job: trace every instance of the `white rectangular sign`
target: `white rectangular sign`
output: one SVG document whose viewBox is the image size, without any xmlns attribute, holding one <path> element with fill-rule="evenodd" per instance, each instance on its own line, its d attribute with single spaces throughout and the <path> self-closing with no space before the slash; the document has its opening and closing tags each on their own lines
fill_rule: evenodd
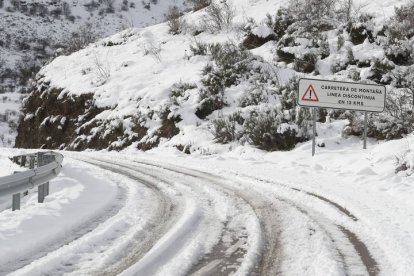
<svg viewBox="0 0 414 276">
<path fill-rule="evenodd" d="M 299 80 L 298 99 L 299 106 L 317 107 L 354 110 L 376 112 L 382 112 L 385 107 L 386 88 L 382 85 L 365 84 L 346 82 L 319 80 L 303 78 Z"/>
</svg>

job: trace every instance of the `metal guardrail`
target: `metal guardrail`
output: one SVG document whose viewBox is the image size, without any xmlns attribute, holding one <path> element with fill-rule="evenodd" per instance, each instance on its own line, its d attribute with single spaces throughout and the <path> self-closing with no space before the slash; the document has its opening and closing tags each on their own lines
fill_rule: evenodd
<svg viewBox="0 0 414 276">
<path fill-rule="evenodd" d="M 38 187 L 38 202 L 43 203 L 44 199 L 49 193 L 49 181 L 58 175 L 62 167 L 63 155 L 55 152 L 39 152 L 35 154 L 31 154 L 15 156 L 9 159 L 23 167 L 28 167 L 29 170 L 21 172 L 17 172 L 13 175 L 2 177 L 0 177 L 0 196 L 5 197 L 12 196 L 12 210 L 20 210 L 20 202 L 21 194 L 27 195 L 28 190 Z"/>
</svg>

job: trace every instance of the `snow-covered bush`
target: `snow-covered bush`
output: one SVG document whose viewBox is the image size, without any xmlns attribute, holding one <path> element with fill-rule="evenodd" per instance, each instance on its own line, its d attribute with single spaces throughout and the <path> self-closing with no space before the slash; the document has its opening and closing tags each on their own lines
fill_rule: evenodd
<svg viewBox="0 0 414 276">
<path fill-rule="evenodd" d="M 277 36 L 282 36 L 277 45 L 277 59 L 288 63 L 295 62 L 294 69 L 300 72 L 311 73 L 316 69 L 315 65 L 318 60 L 329 56 L 330 52 L 325 32 L 336 28 L 342 19 L 335 0 L 293 0 L 290 4 L 286 11 L 282 10 L 277 13 L 274 30 Z"/>
<path fill-rule="evenodd" d="M 388 58 L 398 65 L 410 65 L 414 63 L 414 1 L 411 1 L 409 4 L 395 9 L 395 15 L 390 21 L 387 27 L 386 32 L 387 38 L 387 42 L 385 46 L 385 52 Z"/>
<path fill-rule="evenodd" d="M 387 98 L 386 112 L 395 119 L 400 121 L 402 125 L 404 125 L 408 128 L 407 133 L 408 133 L 414 130 L 413 101 L 413 96 L 412 92 L 407 89 L 401 89 L 395 94 L 391 94 L 391 92 Z"/>
<path fill-rule="evenodd" d="M 225 144 L 239 139 L 243 135 L 242 126 L 244 122 L 244 118 L 241 116 L 240 112 L 236 112 L 228 116 L 223 116 L 222 114 L 219 118 L 215 119 L 211 122 L 213 128 L 212 132 L 214 136 L 216 142 Z"/>
<path fill-rule="evenodd" d="M 252 144 L 258 148 L 263 150 L 270 151 L 291 150 L 297 143 L 296 135 L 298 131 L 294 124 L 282 123 L 281 113 L 276 110 L 268 110 L 264 111 L 258 110 L 256 111 L 252 111 L 249 117 L 247 118 L 244 126 L 248 140 Z"/>
<path fill-rule="evenodd" d="M 394 63 L 398 65 L 405 66 L 414 64 L 414 39 L 409 40 L 405 39 L 401 40 L 395 40 L 389 43 L 385 46 L 385 51 L 387 58 L 394 62 Z"/>
<path fill-rule="evenodd" d="M 292 16 L 288 11 L 287 9 L 280 8 L 277 12 L 274 18 L 274 20 L 272 20 L 268 16 L 268 24 L 273 30 L 277 38 L 278 39 L 282 38 L 285 34 L 287 29 L 290 25 L 294 23 L 294 20 Z"/>
<path fill-rule="evenodd" d="M 242 78 L 242 76 L 248 69 L 248 65 L 251 61 L 251 54 L 244 50 L 239 49 L 237 46 L 230 44 L 219 45 L 219 44 L 210 49 L 213 61 L 213 63 L 206 66 L 203 71 L 203 78 L 200 82 L 204 85 L 200 90 L 199 96 L 201 100 L 198 108 L 196 114 L 199 118 L 203 119 L 209 115 L 214 111 L 223 108 L 225 103 L 223 97 L 225 88 L 236 84 L 238 79 Z"/>
<path fill-rule="evenodd" d="M 229 29 L 232 25 L 233 20 L 235 15 L 235 10 L 231 3 L 225 1 L 221 2 L 223 3 L 213 2 L 206 8 L 206 16 L 203 22 L 207 29 L 208 30 L 213 33 Z"/>
<path fill-rule="evenodd" d="M 170 88 L 170 100 L 173 105 L 179 105 L 184 101 L 188 99 L 188 97 L 186 94 L 187 91 L 190 90 L 197 88 L 197 85 L 189 83 L 179 82 L 175 84 Z"/>
<path fill-rule="evenodd" d="M 180 131 L 176 124 L 181 121 L 181 117 L 178 115 L 176 115 L 171 111 L 170 106 L 164 106 L 162 110 L 156 112 L 152 112 L 149 119 L 154 121 L 155 120 L 160 121 L 161 123 L 160 127 L 154 131 L 148 134 L 142 139 L 140 139 L 137 145 L 137 148 L 144 151 L 149 150 L 153 148 L 158 146 L 162 138 L 170 139 L 179 133 Z"/>
<path fill-rule="evenodd" d="M 195 55 L 200 55 L 202 56 L 207 55 L 208 51 L 208 44 L 197 40 L 195 40 L 194 44 L 191 44 L 190 46 L 190 50 L 192 54 L 192 55 L 197 56 Z"/>
<path fill-rule="evenodd" d="M 414 1 L 412 1 L 406 5 L 399 7 L 401 8 L 395 7 L 395 17 L 390 20 L 390 25 L 388 26 L 388 30 L 390 38 L 393 39 L 399 38 L 400 39 L 411 39 L 414 35 Z"/>
<path fill-rule="evenodd" d="M 276 39 L 276 37 L 271 28 L 270 28 L 266 25 L 261 25 L 246 31 L 246 36 L 242 44 L 245 48 L 250 49 L 254 49 L 261 46 L 266 43 L 270 41 L 272 41 Z"/>
<path fill-rule="evenodd" d="M 396 69 L 386 75 L 393 79 L 390 88 L 387 92 L 386 105 L 385 111 L 383 113 L 370 115 L 370 122 L 368 128 L 368 136 L 380 139 L 386 139 L 388 140 L 401 138 L 414 131 L 414 66 L 401 69 Z M 350 121 L 350 125 L 346 132 L 349 134 L 358 135 L 362 134 L 363 128 L 363 119 L 361 113 L 354 113 L 355 115 L 349 117 Z"/>
<path fill-rule="evenodd" d="M 283 114 L 284 123 L 294 123 L 297 127 L 297 137 L 296 135 L 297 142 L 301 142 L 309 140 L 311 136 L 310 129 L 311 131 L 312 119 L 311 114 L 309 108 L 302 108 L 297 105 L 297 92 L 299 84 L 299 78 L 292 78 L 289 82 L 280 88 L 280 93 L 281 111 Z"/>
<path fill-rule="evenodd" d="M 362 44 L 367 38 L 371 43 L 375 41 L 375 39 L 373 35 L 373 27 L 372 16 L 368 14 L 360 14 L 359 16 L 355 17 L 354 17 L 349 21 L 347 25 L 347 29 L 346 29 L 350 37 L 351 42 L 355 45 L 357 45 Z"/>
<path fill-rule="evenodd" d="M 274 65 L 265 62 L 261 57 L 255 56 L 246 51 L 232 44 L 211 44 L 206 47 L 208 55 L 212 57 L 212 63 L 205 67 L 203 72 L 202 85 L 199 90 L 200 102 L 196 114 L 199 118 L 204 119 L 213 112 L 229 105 L 226 101 L 227 88 L 240 86 L 244 91 L 237 99 L 240 112 L 224 116 L 220 112 L 217 118 L 211 121 L 212 132 L 216 142 L 223 143 L 238 141 L 242 143 L 246 141 L 261 149 L 270 151 L 279 150 L 289 150 L 297 143 L 309 139 L 310 114 L 307 108 L 302 109 L 297 106 L 296 97 L 298 82 L 296 78 L 281 87 L 279 85 L 277 69 Z"/>
<path fill-rule="evenodd" d="M 304 33 L 311 33 L 317 35 L 324 31 L 333 30 L 339 23 L 344 21 L 344 16 L 345 16 L 342 5 L 338 5 L 340 1 L 338 0 L 292 0 L 288 8 L 288 13 L 294 18 L 293 29 L 298 30 Z"/>
<path fill-rule="evenodd" d="M 271 97 L 271 92 L 268 88 L 266 84 L 260 83 L 254 83 L 250 89 L 246 90 L 243 94 L 239 99 L 239 106 L 243 108 L 245 107 L 258 105 L 262 103 L 268 103 L 269 101 L 269 97 Z"/>
<path fill-rule="evenodd" d="M 222 116 L 212 122 L 214 127 L 213 134 L 218 142 L 225 143 L 230 141 L 237 140 L 243 143 L 245 141 L 263 150 L 269 151 L 284 150 L 292 149 L 298 142 L 302 142 L 308 140 L 310 136 L 311 119 L 309 109 L 298 107 L 296 101 L 296 91 L 299 80 L 295 78 L 280 88 L 274 85 L 274 91 L 266 90 L 267 96 L 263 98 L 257 99 L 242 107 L 242 112 L 230 115 L 226 117 Z M 273 104 L 269 104 L 269 100 L 272 100 Z M 255 79 L 254 74 L 250 78 Z"/>
<path fill-rule="evenodd" d="M 275 41 L 279 40 L 284 33 L 281 35 L 275 32 L 276 24 L 282 24 L 279 21 L 275 22 L 272 16 L 270 14 L 266 14 L 266 21 L 258 25 L 253 18 L 248 18 L 243 29 L 245 33 L 245 37 L 242 43 L 243 46 L 248 49 L 254 49 L 261 46 L 266 43 L 270 41 Z M 280 20 L 276 15 L 275 20 Z"/>
<path fill-rule="evenodd" d="M 317 55 L 312 53 L 307 53 L 300 57 L 295 58 L 294 63 L 294 69 L 299 72 L 308 73 L 310 73 L 314 71 L 316 66 L 316 63 L 318 59 Z"/>
<path fill-rule="evenodd" d="M 399 89 L 395 88 L 388 91 L 387 95 L 385 112 L 379 113 L 372 113 L 369 115 L 368 130 L 367 135 L 370 137 L 382 140 L 386 140 L 399 139 L 414 131 L 414 89 L 411 89 L 406 86 L 408 88 L 401 88 Z M 350 135 L 355 135 L 360 136 L 363 132 L 364 120 L 362 112 L 348 112 L 346 117 L 351 123 L 345 128 L 343 132 L 345 136 Z"/>
<path fill-rule="evenodd" d="M 414 131 L 414 85 L 413 87 L 414 79 L 409 79 L 405 87 L 400 89 L 394 89 L 389 92 L 387 96 L 386 112 L 395 119 L 400 121 L 402 125 L 407 128 L 407 133 Z M 411 86 L 408 84 L 411 83 Z"/>
<path fill-rule="evenodd" d="M 371 68 L 370 74 L 371 75 L 367 78 L 381 84 L 390 84 L 392 79 L 391 78 L 390 74 L 389 74 L 395 66 L 394 67 L 393 63 L 386 59 L 382 59 L 384 60 L 375 60 Z"/>
</svg>

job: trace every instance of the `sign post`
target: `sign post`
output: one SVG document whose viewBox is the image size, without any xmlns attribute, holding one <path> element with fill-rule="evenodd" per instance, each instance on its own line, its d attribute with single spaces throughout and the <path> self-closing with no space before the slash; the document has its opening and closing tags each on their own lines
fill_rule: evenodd
<svg viewBox="0 0 414 276">
<path fill-rule="evenodd" d="M 316 148 L 316 114 L 317 108 L 312 108 L 313 125 L 313 129 L 312 146 L 312 156 L 316 155 L 315 154 Z"/>
<path fill-rule="evenodd" d="M 364 118 L 364 142 L 363 149 L 366 149 L 367 147 L 367 137 L 368 121 L 368 113 L 369 112 L 365 111 Z"/>
<path fill-rule="evenodd" d="M 368 120 L 368 112 L 382 112 L 385 107 L 386 88 L 382 85 L 355 83 L 303 78 L 299 80 L 298 96 L 297 94 L 298 105 L 313 108 L 313 128 L 312 157 L 315 153 L 316 118 L 316 108 L 327 108 L 353 110 L 365 112 L 364 116 L 364 143 L 363 148 L 366 149 L 367 130 Z"/>
</svg>

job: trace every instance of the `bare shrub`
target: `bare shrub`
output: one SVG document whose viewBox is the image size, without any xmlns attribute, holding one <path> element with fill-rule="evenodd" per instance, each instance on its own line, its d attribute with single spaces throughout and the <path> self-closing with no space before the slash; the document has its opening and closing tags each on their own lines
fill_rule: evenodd
<svg viewBox="0 0 414 276">
<path fill-rule="evenodd" d="M 101 60 L 95 52 L 94 54 L 94 59 L 95 73 L 97 77 L 98 81 L 101 85 L 105 83 L 109 79 L 110 75 L 110 68 L 108 62 L 102 62 Z"/>
<path fill-rule="evenodd" d="M 407 129 L 406 132 L 409 133 L 414 131 L 414 93 L 408 88 L 406 89 L 402 89 L 398 91 L 392 91 L 387 94 L 387 102 L 385 112 L 395 119 L 399 121 L 400 125 Z"/>
<path fill-rule="evenodd" d="M 70 5 L 66 2 L 63 2 L 62 5 L 62 14 L 67 18 L 69 18 L 70 17 L 72 12 L 71 11 Z"/>
<path fill-rule="evenodd" d="M 99 2 L 103 4 L 106 12 L 109 13 L 114 13 L 115 11 L 114 7 L 113 6 L 113 5 L 115 1 L 116 0 L 99 0 Z"/>
<path fill-rule="evenodd" d="M 210 0 L 189 0 L 189 3 L 192 4 L 193 8 L 193 11 L 197 11 L 206 7 L 210 5 L 212 1 Z"/>
<path fill-rule="evenodd" d="M 160 44 L 157 45 L 151 42 L 151 43 L 142 44 L 142 47 L 141 45 L 144 55 L 144 56 L 149 55 L 156 61 L 160 63 L 162 61 L 161 54 L 162 49 Z"/>
<path fill-rule="evenodd" d="M 196 40 L 194 44 L 190 45 L 190 50 L 191 52 L 194 56 L 199 55 L 204 56 L 208 54 L 208 44 L 203 42 L 199 41 Z"/>
<path fill-rule="evenodd" d="M 218 32 L 222 30 L 228 30 L 232 25 L 233 20 L 235 15 L 235 9 L 231 4 L 226 1 L 220 4 L 212 2 L 206 9 L 207 15 L 204 20 L 204 24 L 210 32 Z"/>
<path fill-rule="evenodd" d="M 36 60 L 29 56 L 30 55 L 24 55 L 21 60 L 16 63 L 16 67 L 18 74 L 19 80 L 19 84 L 24 86 L 28 84 L 29 80 L 39 71 L 40 67 Z"/>
<path fill-rule="evenodd" d="M 62 44 L 65 45 L 64 52 L 65 55 L 70 55 L 70 54 L 78 51 L 84 48 L 91 43 L 95 42 L 98 37 L 98 36 L 93 29 L 92 25 L 91 24 L 87 24 L 79 28 L 79 31 L 75 32 L 73 32 L 67 37 L 63 39 Z"/>
<path fill-rule="evenodd" d="M 395 174 L 397 174 L 401 172 L 405 172 L 406 176 L 410 176 L 413 174 L 413 170 L 410 170 L 410 165 L 408 161 L 407 160 L 407 155 L 408 155 L 410 151 L 408 149 L 407 151 L 400 155 L 395 155 L 395 164 L 394 162 L 395 168 Z"/>
<path fill-rule="evenodd" d="M 168 22 L 168 25 L 170 29 L 169 31 L 170 33 L 175 35 L 181 33 L 184 22 L 184 19 L 182 18 L 182 14 L 178 7 L 176 6 L 170 6 L 165 17 Z"/>
</svg>

